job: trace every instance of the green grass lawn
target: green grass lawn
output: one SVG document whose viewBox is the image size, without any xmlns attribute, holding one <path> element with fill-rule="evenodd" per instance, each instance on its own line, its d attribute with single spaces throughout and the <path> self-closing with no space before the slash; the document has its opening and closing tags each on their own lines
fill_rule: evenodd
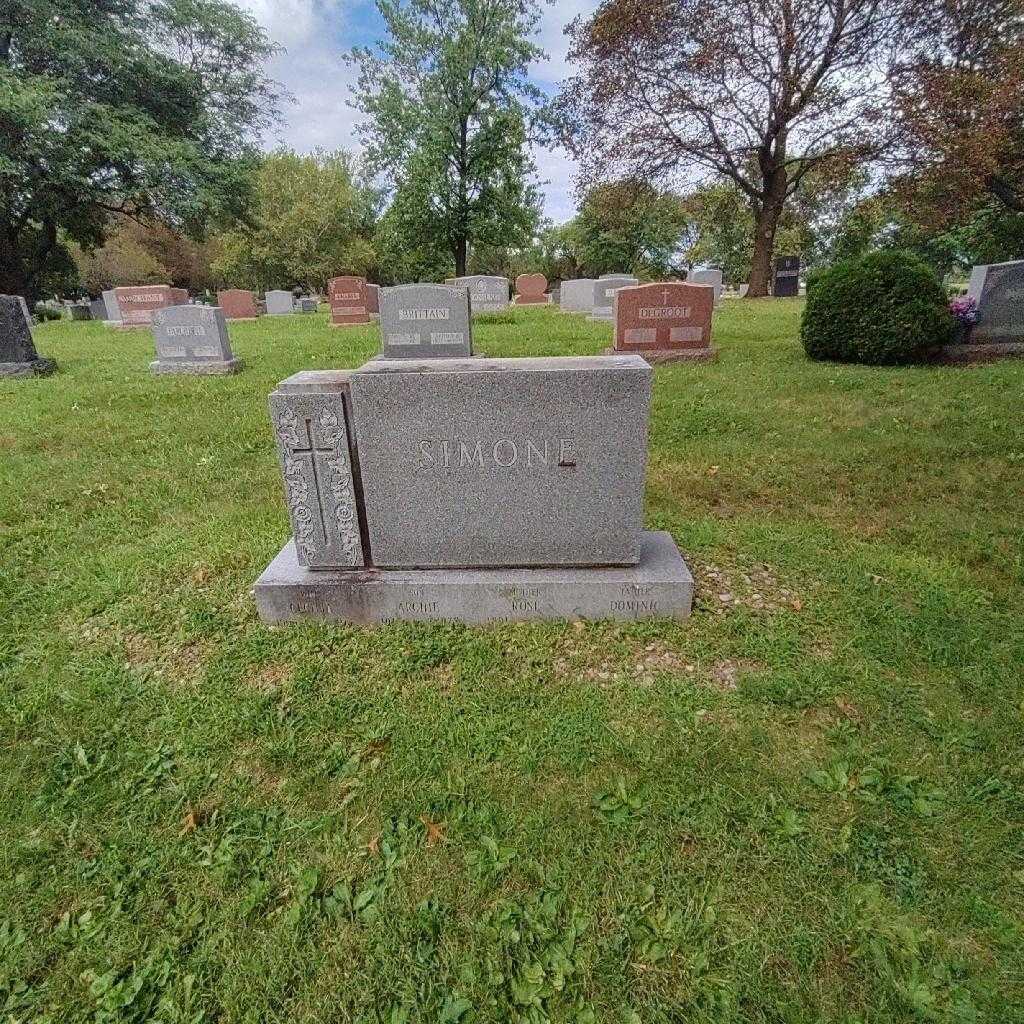
<svg viewBox="0 0 1024 1024">
<path fill-rule="evenodd" d="M 799 301 L 726 302 L 714 321 L 719 363 L 657 368 L 646 511 L 648 527 L 671 530 L 698 578 L 696 611 L 688 623 L 263 628 L 249 589 L 289 532 L 265 398 L 276 382 L 302 368 L 356 366 L 377 349 L 377 327 L 329 331 L 323 315 L 232 326 L 233 345 L 248 367 L 238 378 L 151 378 L 152 336 L 64 322 L 36 330 L 37 348 L 61 364 L 54 379 L 0 382 L 0 1021 L 358 1022 L 362 1024 L 756 1022 L 1024 1021 L 1024 364 L 894 370 L 810 364 L 797 343 Z M 597 353 L 609 342 L 610 328 L 549 310 L 516 310 L 478 326 L 476 347 L 493 356 Z"/>
</svg>

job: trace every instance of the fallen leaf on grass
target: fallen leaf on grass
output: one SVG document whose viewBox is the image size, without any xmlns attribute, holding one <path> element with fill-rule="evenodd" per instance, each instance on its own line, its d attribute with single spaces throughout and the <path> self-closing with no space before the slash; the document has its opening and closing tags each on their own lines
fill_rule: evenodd
<svg viewBox="0 0 1024 1024">
<path fill-rule="evenodd" d="M 422 815 L 420 819 L 426 830 L 427 845 L 432 846 L 443 841 L 444 835 L 445 823 L 436 823 L 431 821 L 426 815 Z"/>
</svg>

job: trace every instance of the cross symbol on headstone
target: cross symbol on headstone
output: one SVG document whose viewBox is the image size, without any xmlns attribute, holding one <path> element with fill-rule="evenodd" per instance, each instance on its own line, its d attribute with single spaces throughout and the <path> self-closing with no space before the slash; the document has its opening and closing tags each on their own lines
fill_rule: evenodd
<svg viewBox="0 0 1024 1024">
<path fill-rule="evenodd" d="M 670 293 L 669 289 L 665 288 L 662 292 L 663 302 L 666 306 L 668 303 L 668 297 Z"/>
<path fill-rule="evenodd" d="M 308 446 L 304 448 L 293 448 L 293 453 L 297 455 L 308 455 L 309 457 L 318 507 L 320 511 L 320 524 L 325 546 L 328 542 L 326 532 L 327 510 L 325 509 L 317 465 L 317 456 L 324 454 L 335 454 L 334 448 L 317 446 L 312 436 L 312 419 L 306 418 L 304 422 L 307 436 Z"/>
</svg>

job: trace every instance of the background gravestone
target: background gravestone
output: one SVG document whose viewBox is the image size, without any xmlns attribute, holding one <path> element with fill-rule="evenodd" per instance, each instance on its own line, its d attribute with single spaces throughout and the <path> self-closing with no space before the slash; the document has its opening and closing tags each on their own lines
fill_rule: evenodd
<svg viewBox="0 0 1024 1024">
<path fill-rule="evenodd" d="M 612 321 L 614 313 L 614 295 L 616 290 L 621 287 L 634 286 L 639 283 L 637 278 L 629 275 L 604 275 L 594 282 L 590 320 Z"/>
<path fill-rule="evenodd" d="M 117 304 L 121 314 L 121 325 L 126 328 L 147 326 L 151 325 L 154 312 L 160 309 L 167 308 L 181 301 L 182 289 L 173 289 L 167 285 L 151 285 L 147 286 L 118 287 L 115 292 Z"/>
<path fill-rule="evenodd" d="M 714 289 L 714 301 L 716 305 L 720 302 L 724 289 L 724 275 L 720 269 L 706 269 L 704 270 L 691 270 L 687 275 L 686 282 L 695 285 L 711 285 Z"/>
<path fill-rule="evenodd" d="M 106 320 L 106 309 L 105 304 L 102 298 L 91 300 L 89 304 L 91 319 L 101 321 Z"/>
<path fill-rule="evenodd" d="M 318 312 L 318 300 L 312 297 L 302 297 L 299 301 L 299 312 L 305 314 Z"/>
<path fill-rule="evenodd" d="M 565 312 L 591 312 L 593 308 L 595 279 L 573 279 L 562 282 L 560 293 L 559 308 Z"/>
<path fill-rule="evenodd" d="M 92 320 L 91 307 L 83 302 L 68 303 L 69 312 L 71 320 L 81 322 Z"/>
<path fill-rule="evenodd" d="M 473 354 L 469 295 L 465 288 L 432 284 L 413 284 L 381 289 L 380 295 L 382 347 L 381 357 L 387 359 L 468 357 Z"/>
<path fill-rule="evenodd" d="M 365 278 L 354 276 L 339 276 L 328 281 L 328 300 L 331 311 L 330 326 L 366 325 L 369 321 L 367 283 Z"/>
<path fill-rule="evenodd" d="M 472 314 L 504 311 L 509 305 L 509 282 L 507 278 L 490 275 L 473 275 L 460 278 L 448 279 L 446 283 L 469 290 Z"/>
<path fill-rule="evenodd" d="M 243 367 L 242 361 L 233 357 L 225 318 L 221 308 L 195 305 L 181 305 L 158 310 L 153 317 L 153 329 L 158 359 L 149 366 L 154 374 L 214 375 L 237 374 Z"/>
<path fill-rule="evenodd" d="M 711 327 L 714 304 L 713 286 L 674 282 L 620 288 L 615 295 L 615 331 L 614 352 L 629 352 L 641 355 L 650 362 L 666 362 L 678 360 L 704 360 L 713 358 L 714 353 L 710 346 Z"/>
<path fill-rule="evenodd" d="M 776 259 L 774 276 L 773 293 L 774 297 L 796 297 L 799 293 L 799 278 L 801 266 L 800 256 L 783 256 Z"/>
<path fill-rule="evenodd" d="M 55 360 L 40 357 L 36 351 L 30 326 L 26 319 L 26 304 L 21 296 L 0 295 L 0 377 L 15 377 L 48 376 L 56 370 Z"/>
<path fill-rule="evenodd" d="M 290 315 L 294 313 L 294 298 L 291 291 L 273 290 L 265 293 L 266 314 L 269 316 Z"/>
<path fill-rule="evenodd" d="M 375 320 L 379 319 L 380 309 L 380 288 L 377 284 L 367 283 L 367 309 L 371 319 Z"/>
<path fill-rule="evenodd" d="M 109 326 L 121 325 L 122 319 L 120 309 L 117 300 L 115 288 L 103 291 L 102 296 L 105 308 L 105 323 Z"/>
<path fill-rule="evenodd" d="M 518 275 L 515 284 L 516 289 L 515 304 L 520 305 L 547 304 L 551 301 L 547 291 L 548 283 L 546 277 L 539 273 Z"/>
<path fill-rule="evenodd" d="M 969 284 L 968 295 L 976 300 L 978 311 L 978 323 L 971 329 L 969 341 L 973 344 L 1009 344 L 1018 345 L 1024 342 L 1024 261 L 1013 261 L 999 264 L 977 266 L 973 268 Z"/>
<path fill-rule="evenodd" d="M 242 289 L 230 289 L 217 292 L 217 305 L 223 312 L 226 320 L 256 320 L 259 315 L 255 293 L 251 291 Z"/>
</svg>

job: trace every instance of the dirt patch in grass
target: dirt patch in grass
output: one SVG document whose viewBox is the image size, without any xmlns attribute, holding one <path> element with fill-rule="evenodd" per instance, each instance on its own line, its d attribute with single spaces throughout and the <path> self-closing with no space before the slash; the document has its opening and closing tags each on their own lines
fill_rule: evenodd
<svg viewBox="0 0 1024 1024">
<path fill-rule="evenodd" d="M 721 565 L 691 556 L 690 563 L 696 585 L 695 610 L 721 615 L 743 608 L 758 613 L 770 613 L 783 610 L 800 611 L 804 606 L 803 597 L 791 586 L 784 585 L 775 571 L 760 562 L 749 568 Z"/>
<path fill-rule="evenodd" d="M 273 662 L 262 666 L 253 674 L 248 677 L 248 681 L 252 688 L 263 694 L 272 693 L 279 689 L 285 681 L 291 678 L 292 666 L 286 663 Z"/>
</svg>

